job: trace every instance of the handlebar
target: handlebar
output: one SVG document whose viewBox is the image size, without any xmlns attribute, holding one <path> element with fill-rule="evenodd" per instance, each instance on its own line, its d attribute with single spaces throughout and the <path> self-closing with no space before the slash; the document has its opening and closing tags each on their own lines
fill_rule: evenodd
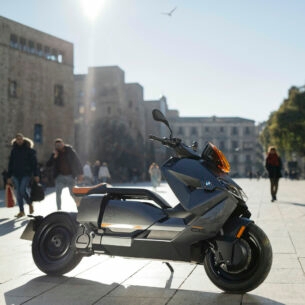
<svg viewBox="0 0 305 305">
<path fill-rule="evenodd" d="M 149 135 L 149 139 L 161 142 L 162 145 L 169 147 L 175 150 L 176 153 L 181 157 L 200 158 L 200 156 L 189 147 L 182 143 L 182 140 L 178 138 L 161 138 L 153 135 Z"/>
<path fill-rule="evenodd" d="M 181 139 L 177 138 L 162 138 L 152 135 L 151 136 L 150 134 L 149 139 L 161 142 L 163 145 L 173 148 L 177 147 L 181 142 Z"/>
<path fill-rule="evenodd" d="M 163 141 L 163 138 L 159 138 L 159 137 L 153 135 L 149 135 L 149 139 L 154 140 L 161 142 Z"/>
</svg>

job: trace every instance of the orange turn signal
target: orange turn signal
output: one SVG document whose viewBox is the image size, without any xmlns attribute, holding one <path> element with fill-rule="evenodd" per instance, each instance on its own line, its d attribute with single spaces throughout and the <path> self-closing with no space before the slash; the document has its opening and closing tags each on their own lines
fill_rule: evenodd
<svg viewBox="0 0 305 305">
<path fill-rule="evenodd" d="M 240 238 L 244 232 L 246 228 L 246 226 L 241 226 L 237 234 L 236 235 L 237 238 Z"/>
</svg>

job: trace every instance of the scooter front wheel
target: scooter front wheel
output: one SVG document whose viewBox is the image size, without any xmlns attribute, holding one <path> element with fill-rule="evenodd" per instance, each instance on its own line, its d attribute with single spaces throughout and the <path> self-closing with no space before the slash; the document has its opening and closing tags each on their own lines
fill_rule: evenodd
<svg viewBox="0 0 305 305">
<path fill-rule="evenodd" d="M 32 256 L 37 267 L 43 272 L 50 275 L 62 275 L 72 270 L 81 261 L 82 257 L 80 254 L 76 253 L 75 247 L 70 245 L 77 230 L 77 222 L 67 213 L 61 212 L 57 212 L 47 216 L 47 217 L 43 219 L 36 231 L 33 239 L 32 248 Z"/>
<path fill-rule="evenodd" d="M 207 252 L 204 261 L 205 271 L 212 282 L 219 288 L 224 291 L 231 293 L 245 293 L 254 289 L 260 285 L 266 278 L 271 268 L 272 262 L 272 250 L 270 242 L 267 236 L 259 227 L 252 223 L 247 228 L 241 238 L 241 242 L 245 245 L 248 257 L 247 264 L 239 270 L 230 269 L 229 267 L 224 264 L 217 264 L 212 248 Z"/>
</svg>

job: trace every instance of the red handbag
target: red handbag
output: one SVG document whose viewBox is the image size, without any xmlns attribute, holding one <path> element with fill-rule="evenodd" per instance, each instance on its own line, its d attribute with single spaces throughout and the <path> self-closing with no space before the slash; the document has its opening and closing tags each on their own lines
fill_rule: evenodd
<svg viewBox="0 0 305 305">
<path fill-rule="evenodd" d="M 6 207 L 10 208 L 15 206 L 16 201 L 14 193 L 12 186 L 7 184 L 6 186 L 5 199 Z"/>
</svg>

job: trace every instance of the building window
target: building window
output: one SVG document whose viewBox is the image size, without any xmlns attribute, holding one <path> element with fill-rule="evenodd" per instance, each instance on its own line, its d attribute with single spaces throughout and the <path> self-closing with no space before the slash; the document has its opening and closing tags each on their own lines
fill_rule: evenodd
<svg viewBox="0 0 305 305">
<path fill-rule="evenodd" d="M 28 49 L 26 43 L 26 39 L 22 37 L 20 37 L 20 49 L 24 51 L 27 51 Z"/>
<path fill-rule="evenodd" d="M 247 163 L 253 161 L 251 159 L 251 155 L 246 155 L 246 161 Z"/>
<path fill-rule="evenodd" d="M 51 54 L 50 60 L 51 59 L 53 61 L 57 61 L 57 50 L 56 49 L 52 49 Z"/>
<path fill-rule="evenodd" d="M 13 34 L 11 34 L 10 37 L 10 46 L 14 48 L 17 48 L 18 50 L 19 46 L 18 39 L 17 35 Z"/>
<path fill-rule="evenodd" d="M 253 149 L 253 142 L 246 141 L 248 142 L 244 142 L 243 145 L 243 150 L 248 150 L 248 151 Z"/>
<path fill-rule="evenodd" d="M 245 127 L 244 131 L 244 135 L 250 135 L 251 131 L 250 133 L 250 129 L 247 125 L 247 127 Z"/>
<path fill-rule="evenodd" d="M 198 134 L 197 128 L 195 127 L 191 127 L 191 136 L 197 136 Z"/>
<path fill-rule="evenodd" d="M 41 44 L 39 43 L 37 43 L 37 55 L 42 56 L 43 56 L 43 49 Z"/>
<path fill-rule="evenodd" d="M 61 106 L 65 105 L 64 104 L 64 89 L 62 85 L 55 85 L 54 88 L 54 104 Z"/>
<path fill-rule="evenodd" d="M 29 51 L 30 53 L 35 54 L 36 53 L 35 44 L 33 41 L 29 41 L 28 44 Z"/>
<path fill-rule="evenodd" d="M 49 60 L 50 58 L 51 60 L 51 57 L 50 48 L 47 46 L 44 47 L 45 58 Z"/>
<path fill-rule="evenodd" d="M 40 124 L 35 124 L 34 127 L 34 142 L 37 143 L 41 143 L 39 144 L 43 143 L 43 136 L 42 132 L 43 130 L 43 126 Z"/>
<path fill-rule="evenodd" d="M 237 151 L 241 150 L 240 149 L 238 141 L 232 141 L 232 150 L 237 152 Z"/>
<path fill-rule="evenodd" d="M 205 132 L 209 132 L 209 127 L 207 125 L 205 128 Z"/>
<path fill-rule="evenodd" d="M 183 127 L 179 127 L 178 130 L 178 134 L 180 135 L 184 135 L 184 131 Z"/>
<path fill-rule="evenodd" d="M 31 40 L 27 41 L 26 39 L 22 37 L 18 37 L 17 35 L 11 33 L 10 38 L 10 47 L 22 50 L 31 54 L 36 54 L 39 56 L 45 57 L 46 59 L 58 62 L 58 63 L 62 63 L 63 61 L 63 52 L 58 50 L 54 48 L 51 49 L 50 47 L 46 46 L 43 47 L 41 43 L 37 43 L 36 48 L 35 46 L 35 42 Z"/>
<path fill-rule="evenodd" d="M 129 108 L 132 108 L 133 104 L 133 101 L 131 100 L 129 100 L 128 104 Z"/>
<path fill-rule="evenodd" d="M 220 128 L 220 132 L 224 133 L 222 132 L 224 132 L 224 127 L 222 125 Z"/>
<path fill-rule="evenodd" d="M 225 142 L 224 141 L 220 141 L 219 145 L 219 149 L 223 151 L 225 151 L 226 146 L 225 148 Z"/>
<path fill-rule="evenodd" d="M 64 62 L 63 61 L 63 55 L 61 51 L 58 51 L 57 57 L 57 61 L 60 63 Z"/>
<path fill-rule="evenodd" d="M 110 115 L 111 115 L 111 107 L 109 105 L 107 108 L 107 114 Z"/>
<path fill-rule="evenodd" d="M 238 135 L 238 129 L 235 125 L 233 128 L 232 126 L 232 135 Z"/>
<path fill-rule="evenodd" d="M 11 97 L 16 98 L 17 96 L 17 82 L 14 80 L 9 80 L 8 83 L 8 96 Z"/>
</svg>

